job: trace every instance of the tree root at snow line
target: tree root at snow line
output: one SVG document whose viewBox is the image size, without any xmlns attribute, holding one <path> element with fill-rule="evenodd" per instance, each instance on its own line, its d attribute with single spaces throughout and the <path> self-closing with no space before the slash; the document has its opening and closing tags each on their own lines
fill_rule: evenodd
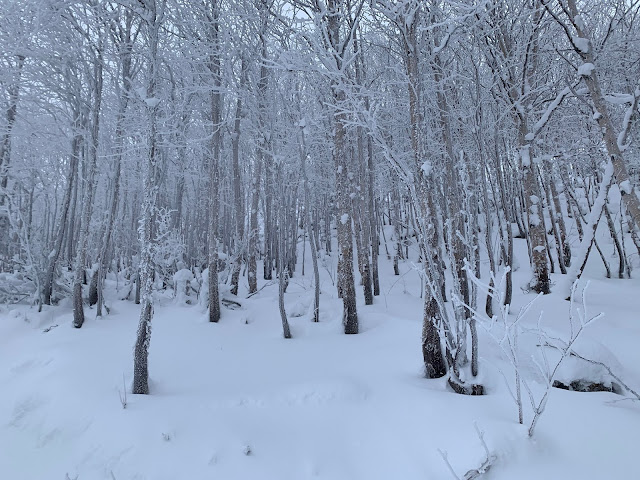
<svg viewBox="0 0 640 480">
<path fill-rule="evenodd" d="M 239 302 L 232 300 L 224 298 L 222 299 L 221 300 L 221 304 L 226 307 L 232 310 L 236 310 L 240 308 L 242 306 Z"/>
<path fill-rule="evenodd" d="M 456 393 L 464 395 L 479 396 L 484 395 L 484 386 L 480 384 L 467 384 L 463 383 L 449 375 L 448 382 L 449 385 Z"/>
</svg>

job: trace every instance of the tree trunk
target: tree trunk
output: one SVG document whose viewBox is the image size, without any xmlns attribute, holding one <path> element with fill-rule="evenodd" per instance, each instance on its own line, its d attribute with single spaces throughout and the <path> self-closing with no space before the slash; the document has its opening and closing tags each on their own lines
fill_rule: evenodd
<svg viewBox="0 0 640 480">
<path fill-rule="evenodd" d="M 526 123 L 521 119 L 519 132 L 520 146 L 520 162 L 523 173 L 523 185 L 528 217 L 528 229 L 531 246 L 531 261 L 533 273 L 529 286 L 533 292 L 547 294 L 551 291 L 550 287 L 549 268 L 546 246 L 546 235 L 543 218 L 542 202 L 539 193 L 538 184 L 535 166 L 532 162 L 531 144 L 524 139 L 528 132 Z"/>
<path fill-rule="evenodd" d="M 102 32 L 100 32 L 99 44 L 96 49 L 96 58 L 94 58 L 94 82 L 92 94 L 93 98 L 91 128 L 86 167 L 87 177 L 83 178 L 85 185 L 82 206 L 81 228 L 79 234 L 79 244 L 76 254 L 73 296 L 73 314 L 74 318 L 73 322 L 74 328 L 81 328 L 85 320 L 83 307 L 82 292 L 82 284 L 85 268 L 89 236 L 89 228 L 92 214 L 94 193 L 96 186 L 97 153 L 99 138 L 99 123 L 102 97 L 103 76 L 102 71 L 103 66 L 102 51 L 103 43 Z"/>
<path fill-rule="evenodd" d="M 434 225 L 436 221 L 431 192 L 426 188 L 425 169 L 422 168 L 425 160 L 421 133 L 422 113 L 418 57 L 417 28 L 417 20 L 414 15 L 412 22 L 407 27 L 407 31 L 401 32 L 405 42 L 405 66 L 408 77 L 409 109 L 411 127 L 410 132 L 412 151 L 414 159 L 414 170 L 415 194 L 419 210 L 420 238 L 421 250 L 426 279 L 424 293 L 424 304 L 422 334 L 422 351 L 426 378 L 438 378 L 444 376 L 447 370 L 442 350 L 440 335 L 440 327 L 443 320 L 438 302 L 439 288 L 444 278 L 440 273 L 442 266 L 437 254 L 438 248 Z M 435 259 L 431 256 L 435 252 Z"/>
<path fill-rule="evenodd" d="M 628 124 L 620 137 L 616 135 L 600 85 L 598 70 L 595 68 L 582 77 L 587 87 L 596 112 L 595 118 L 603 133 L 603 137 L 606 149 L 613 167 L 613 175 L 622 195 L 623 202 L 636 227 L 640 229 L 640 201 L 637 190 L 628 173 L 627 166 L 622 154 L 621 147 L 626 140 L 626 135 L 628 131 Z M 593 43 L 587 33 L 582 29 L 582 22 L 577 22 L 576 18 L 579 13 L 577 9 L 575 0 L 568 0 L 568 12 L 572 23 L 577 32 L 579 38 L 588 39 L 588 46 L 587 50 L 575 48 L 585 64 L 595 65 L 595 60 L 593 52 Z M 636 92 L 633 96 L 631 111 L 633 115 L 637 106 L 640 92 Z M 604 205 L 597 205 L 601 209 Z"/>
<path fill-rule="evenodd" d="M 337 110 L 333 118 L 334 138 L 333 158 L 335 167 L 336 193 L 336 222 L 339 257 L 338 270 L 338 285 L 342 295 L 343 305 L 343 324 L 345 334 L 358 334 L 358 323 L 353 268 L 353 237 L 351 204 L 349 196 L 350 184 L 348 158 L 348 154 L 346 146 L 346 113 L 339 111 L 346 97 L 342 78 L 332 80 L 331 84 L 334 106 Z M 330 45 L 333 50 L 337 70 L 341 72 L 344 52 L 340 52 L 340 22 L 342 14 L 342 2 L 337 0 L 328 0 L 327 31 Z"/>
<path fill-rule="evenodd" d="M 75 134 L 72 141 L 69 169 L 67 180 L 67 184 L 61 209 L 61 216 L 58 224 L 55 242 L 52 250 L 48 257 L 48 262 L 43 285 L 43 304 L 50 305 L 53 288 L 53 284 L 56 267 L 59 258 L 63 247 L 63 242 L 68 221 L 70 207 L 73 189 L 73 185 L 77 180 L 77 176 L 79 157 L 79 149 L 81 141 L 81 135 Z"/>
<path fill-rule="evenodd" d="M 246 59 L 243 55 L 241 69 L 241 78 L 237 100 L 234 124 L 234 131 L 232 141 L 232 165 L 234 206 L 235 220 L 235 250 L 233 258 L 234 263 L 231 280 L 231 294 L 236 295 L 238 294 L 239 279 L 244 251 L 244 232 L 245 218 L 243 197 L 241 189 L 241 175 L 239 163 L 239 150 L 240 132 L 242 109 L 242 100 L 241 93 L 246 85 L 247 69 Z"/>
<path fill-rule="evenodd" d="M 213 20 L 209 34 L 209 41 L 214 51 L 209 58 L 208 67 L 212 77 L 213 87 L 210 100 L 212 127 L 213 131 L 209 155 L 209 200 L 208 251 L 209 285 L 209 322 L 218 322 L 221 316 L 218 285 L 218 250 L 219 246 L 218 231 L 218 216 L 220 207 L 219 194 L 219 160 L 221 144 L 221 84 L 220 60 L 219 53 L 220 44 L 219 33 L 219 5 L 218 0 L 210 0 L 211 16 Z"/>
<path fill-rule="evenodd" d="M 143 199 L 139 230 L 140 236 L 140 259 L 141 309 L 134 352 L 134 375 L 132 389 L 133 394 L 149 394 L 148 373 L 148 359 L 153 313 L 153 285 L 155 269 L 153 259 L 153 223 L 155 215 L 158 176 L 156 170 L 159 166 L 160 154 L 157 135 L 157 125 L 158 103 L 147 101 L 147 113 L 149 120 L 148 142 L 149 148 L 144 172 Z M 158 48 L 159 32 L 164 12 L 158 10 L 158 4 L 153 0 L 148 3 L 149 9 L 146 24 L 148 30 L 149 44 L 149 82 L 146 93 L 147 99 L 156 99 L 158 72 Z"/>
<path fill-rule="evenodd" d="M 319 300 L 320 292 L 318 260 L 318 248 L 316 235 L 314 231 L 311 209 L 310 195 L 306 167 L 306 161 L 307 157 L 306 144 L 304 131 L 305 123 L 303 119 L 298 126 L 300 126 L 299 141 L 299 146 L 301 161 L 301 168 L 303 176 L 304 186 L 304 194 L 305 198 L 304 209 L 306 217 L 305 222 L 309 237 L 314 276 L 314 287 L 313 322 L 319 322 Z"/>
<path fill-rule="evenodd" d="M 0 271 L 9 270 L 9 242 L 10 244 L 8 210 L 5 206 L 11 157 L 12 131 L 15 123 L 21 83 L 21 78 L 25 57 L 17 54 L 16 59 L 15 72 L 8 89 L 8 107 L 6 113 L 6 125 L 0 143 Z"/>
</svg>

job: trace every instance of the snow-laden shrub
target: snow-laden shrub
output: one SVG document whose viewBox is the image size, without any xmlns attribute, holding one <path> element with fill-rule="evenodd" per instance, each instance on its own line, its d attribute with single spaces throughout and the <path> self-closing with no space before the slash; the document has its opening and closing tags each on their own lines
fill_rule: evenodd
<svg viewBox="0 0 640 480">
<path fill-rule="evenodd" d="M 194 274 L 189 270 L 184 268 L 177 271 L 173 276 L 173 280 L 175 292 L 175 302 L 178 304 L 191 304 L 190 292 L 191 290 L 191 283 L 194 279 Z"/>
<path fill-rule="evenodd" d="M 171 227 L 171 216 L 173 211 L 165 208 L 159 208 L 157 215 L 157 225 L 156 236 L 154 244 L 154 260 L 161 282 L 165 284 L 170 284 L 172 279 L 172 273 L 179 269 L 177 266 L 179 262 L 182 263 L 186 248 L 184 242 L 179 233 L 176 229 Z"/>
<path fill-rule="evenodd" d="M 0 273 L 0 303 L 10 303 L 29 302 L 37 293 L 36 283 L 30 278 L 21 272 L 14 273 Z"/>
<path fill-rule="evenodd" d="M 209 268 L 205 268 L 202 273 L 200 290 L 199 301 L 199 305 L 203 308 L 208 308 L 209 282 Z"/>
</svg>

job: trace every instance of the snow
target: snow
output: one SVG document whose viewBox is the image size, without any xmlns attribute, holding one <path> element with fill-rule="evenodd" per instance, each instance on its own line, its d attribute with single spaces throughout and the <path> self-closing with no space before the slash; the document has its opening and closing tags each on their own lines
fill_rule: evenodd
<svg viewBox="0 0 640 480">
<path fill-rule="evenodd" d="M 346 213 L 345 213 L 341 215 L 340 220 L 340 221 L 343 225 L 347 223 L 349 219 L 349 215 Z"/>
<path fill-rule="evenodd" d="M 596 66 L 592 63 L 584 63 L 578 67 L 578 76 L 591 76 L 595 67 Z"/>
<path fill-rule="evenodd" d="M 149 97 L 144 100 L 147 106 L 151 108 L 156 108 L 154 107 L 158 106 L 161 101 L 161 100 L 157 98 L 153 98 Z"/>
<path fill-rule="evenodd" d="M 529 224 L 533 226 L 536 226 L 540 225 L 540 217 L 538 213 L 533 213 L 529 215 Z"/>
<path fill-rule="evenodd" d="M 520 148 L 520 153 L 522 165 L 523 168 L 527 168 L 531 166 L 530 150 L 528 146 L 527 146 Z"/>
<path fill-rule="evenodd" d="M 615 381 L 603 365 L 605 365 L 618 374 L 624 374 L 625 370 L 615 355 L 602 343 L 594 339 L 580 338 L 576 344 L 571 350 L 580 356 L 571 355 L 562 363 L 555 378 L 568 386 L 572 381 L 581 380 L 593 383 L 601 383 L 609 388 Z M 556 361 L 560 354 L 558 350 L 554 348 L 546 352 L 550 362 Z"/>
<path fill-rule="evenodd" d="M 628 179 L 621 182 L 617 185 L 622 193 L 626 194 L 631 194 L 633 190 L 633 188 L 629 180 Z"/>
<path fill-rule="evenodd" d="M 604 96 L 604 99 L 609 103 L 617 105 L 621 105 L 629 103 L 633 103 L 634 100 L 634 96 L 630 94 L 611 93 Z"/>
<path fill-rule="evenodd" d="M 178 271 L 173 275 L 173 280 L 176 282 L 184 282 L 192 280 L 194 278 L 192 273 L 190 270 L 186 269 L 182 269 Z"/>
<path fill-rule="evenodd" d="M 525 135 L 525 140 L 528 142 L 532 142 L 536 136 L 548 122 L 552 115 L 562 102 L 564 99 L 571 91 L 570 87 L 566 87 L 560 91 L 554 100 L 548 107 L 540 118 L 533 127 L 532 131 Z M 527 153 L 527 157 L 529 157 L 529 153 Z M 523 161 L 524 164 L 524 158 Z"/>
<path fill-rule="evenodd" d="M 502 480 L 627 478 L 637 467 L 637 446 L 640 442 L 640 405 L 613 393 L 582 393 L 553 389 L 533 440 L 527 437 L 502 375 L 512 384 L 514 375 L 495 341 L 479 328 L 481 380 L 489 393 L 483 397 L 466 397 L 451 393 L 444 379 L 426 380 L 422 375 L 420 346 L 422 305 L 419 273 L 412 265 L 416 258 L 400 262 L 401 276 L 394 276 L 390 260 L 381 255 L 381 294 L 371 306 L 364 306 L 361 288 L 357 288 L 361 334 L 347 336 L 342 333 L 342 305 L 328 271 L 322 270 L 320 323 L 311 323 L 308 309 L 313 297 L 312 275 L 294 276 L 284 297 L 294 338 L 283 340 L 277 302 L 278 287 L 258 277 L 260 292 L 247 299 L 246 282 L 240 281 L 239 310 L 223 309 L 220 324 L 210 324 L 201 305 L 175 305 L 171 292 L 156 291 L 150 355 L 151 395 L 126 395 L 126 409 L 120 401 L 131 381 L 132 354 L 140 306 L 120 300 L 114 279 L 106 282 L 111 314 L 96 321 L 90 308 L 83 329 L 71 329 L 72 315 L 69 303 L 37 311 L 22 304 L 0 307 L 0 478 L 31 480 L 75 478 L 97 480 L 243 479 L 413 480 L 453 478 L 437 450 L 444 450 L 458 477 L 479 466 L 485 454 L 473 426 L 477 422 L 496 461 L 486 478 Z M 585 274 L 592 282 L 587 299 L 591 313 L 605 311 L 605 317 L 586 331 L 574 348 L 580 355 L 605 363 L 633 387 L 640 385 L 640 327 L 637 321 L 639 280 L 604 280 L 597 258 L 590 259 Z M 567 303 L 562 292 L 540 297 L 522 323 L 534 329 L 542 311 L 541 327 L 560 338 L 568 338 Z M 544 390 L 531 359 L 540 349 L 536 335 L 528 334 L 519 339 L 523 374 L 529 376 L 533 395 L 538 399 Z M 584 377 L 609 379 L 602 369 L 571 358 L 559 370 L 557 379 Z M 515 239 L 514 253 L 522 268 L 514 273 L 514 284 L 522 284 L 530 275 L 524 239 Z M 511 312 L 516 312 L 534 297 L 515 288 Z M 525 424 L 531 420 L 531 408 L 525 403 Z M 120 289 L 128 288 L 120 277 Z M 550 362 L 556 353 L 548 349 Z"/>
<path fill-rule="evenodd" d="M 174 287 L 176 295 L 175 296 L 175 300 L 177 304 L 181 304 L 190 303 L 189 298 L 189 293 L 190 293 L 187 289 L 188 282 L 192 282 L 194 279 L 194 275 L 190 270 L 186 269 L 179 270 L 173 275 Z"/>
<path fill-rule="evenodd" d="M 586 38 L 578 37 L 574 37 L 573 40 L 574 43 L 580 52 L 580 53 L 587 54 L 589 51 L 589 40 Z"/>
</svg>

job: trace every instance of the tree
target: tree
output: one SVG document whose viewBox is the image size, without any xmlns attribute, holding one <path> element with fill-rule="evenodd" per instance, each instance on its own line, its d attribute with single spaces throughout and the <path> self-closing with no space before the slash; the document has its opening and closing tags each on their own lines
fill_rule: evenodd
<svg viewBox="0 0 640 480">
<path fill-rule="evenodd" d="M 148 373 L 148 355 L 151 336 L 151 324 L 153 316 L 153 284 L 154 276 L 153 253 L 153 224 L 156 206 L 157 186 L 157 173 L 160 157 L 160 152 L 158 143 L 157 122 L 158 108 L 160 101 L 158 97 L 158 71 L 160 63 L 158 50 L 160 30 L 164 19 L 166 4 L 165 0 L 142 0 L 142 6 L 136 11 L 145 24 L 148 47 L 148 80 L 145 102 L 148 122 L 147 141 L 147 154 L 144 171 L 143 200 L 139 229 L 141 248 L 140 273 L 141 282 L 141 310 L 134 351 L 134 373 L 132 394 L 149 394 Z"/>
<path fill-rule="evenodd" d="M 74 317 L 73 324 L 75 328 L 81 328 L 84 322 L 84 313 L 82 289 L 82 285 L 85 274 L 85 267 L 89 238 L 89 228 L 92 215 L 96 180 L 101 105 L 103 92 L 103 68 L 104 62 L 103 55 L 105 36 L 101 7 L 96 4 L 93 19 L 95 31 L 82 32 L 90 43 L 91 59 L 94 73 L 89 77 L 90 99 L 91 97 L 90 130 L 86 159 L 87 163 L 85 170 L 87 174 L 84 180 L 82 206 L 81 226 L 79 234 L 79 246 L 76 253 L 73 292 Z M 95 34 L 95 43 L 92 42 Z"/>
</svg>

